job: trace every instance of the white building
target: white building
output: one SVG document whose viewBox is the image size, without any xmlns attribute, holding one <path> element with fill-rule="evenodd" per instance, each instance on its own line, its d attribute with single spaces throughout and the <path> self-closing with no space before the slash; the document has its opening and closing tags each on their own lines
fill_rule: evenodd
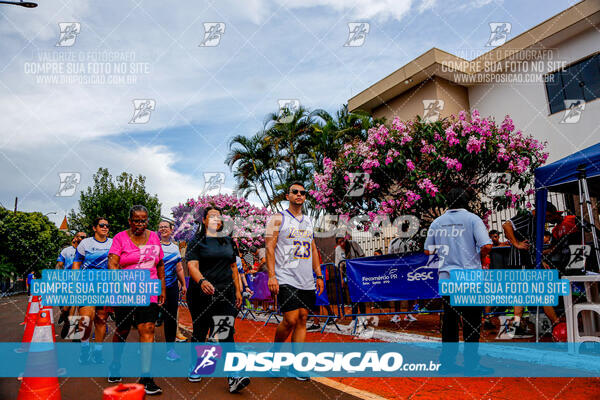
<svg viewBox="0 0 600 400">
<path fill-rule="evenodd" d="M 437 100 L 443 102 L 440 117 L 456 114 L 461 110 L 478 109 L 482 116 L 493 116 L 498 124 L 509 114 L 517 128 L 541 141 L 548 141 L 549 163 L 600 141 L 600 30 L 600 0 L 585 0 L 472 60 L 467 60 L 435 48 L 430 50 L 350 99 L 349 110 L 366 110 L 378 117 L 411 119 L 418 115 L 424 116 L 424 100 Z M 583 100 L 567 119 L 565 105 L 577 104 L 576 100 Z"/>
</svg>

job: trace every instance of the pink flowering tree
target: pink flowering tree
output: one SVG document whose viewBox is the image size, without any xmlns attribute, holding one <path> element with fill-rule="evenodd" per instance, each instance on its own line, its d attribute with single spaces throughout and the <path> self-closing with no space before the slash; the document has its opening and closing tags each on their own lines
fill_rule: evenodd
<svg viewBox="0 0 600 400">
<path fill-rule="evenodd" d="M 214 196 L 200 196 L 196 199 L 190 199 L 172 209 L 173 216 L 175 220 L 174 235 L 175 240 L 188 242 L 194 237 L 204 213 L 204 207 L 215 206 L 222 210 L 226 233 L 231 235 L 236 239 L 241 251 L 246 252 L 251 246 L 264 247 L 264 235 L 267 218 L 272 214 L 264 207 L 257 207 L 249 203 L 246 199 L 230 195 L 216 195 Z"/>
<path fill-rule="evenodd" d="M 494 208 L 498 210 L 523 205 L 527 197 L 525 191 L 532 181 L 534 169 L 544 164 L 548 156 L 544 149 L 545 145 L 515 129 L 512 120 L 507 116 L 499 127 L 491 118 L 481 118 L 476 110 L 469 115 L 463 111 L 458 115 L 433 123 L 426 123 L 419 118 L 405 122 L 395 118 L 390 126 L 380 125 L 369 130 L 367 141 L 356 141 L 345 145 L 342 151 L 335 160 L 327 158 L 323 161 L 324 173 L 314 175 L 316 190 L 310 192 L 320 210 L 349 218 L 368 214 L 368 224 L 387 218 L 391 220 L 402 215 L 414 215 L 425 221 L 435 218 L 448 206 L 446 195 L 451 188 L 461 185 L 474 193 L 471 209 L 486 220 Z M 494 176 L 499 173 L 510 173 L 508 187 L 513 189 L 498 197 L 486 197 L 494 182 Z M 354 190 L 357 186 L 361 188 L 358 193 Z"/>
</svg>

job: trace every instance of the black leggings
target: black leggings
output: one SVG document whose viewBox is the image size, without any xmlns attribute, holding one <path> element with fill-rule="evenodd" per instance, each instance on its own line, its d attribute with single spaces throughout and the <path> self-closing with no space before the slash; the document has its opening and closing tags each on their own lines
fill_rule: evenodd
<svg viewBox="0 0 600 400">
<path fill-rule="evenodd" d="M 173 342 L 175 341 L 177 326 L 177 317 L 179 297 L 179 286 L 177 282 L 174 284 L 166 288 L 166 296 L 165 301 L 161 309 L 161 311 L 164 322 L 165 342 Z"/>
<path fill-rule="evenodd" d="M 238 311 L 235 307 L 235 292 L 233 287 L 223 290 L 215 289 L 214 295 L 205 295 L 199 287 L 195 285 L 190 287 L 187 293 L 187 300 L 193 324 L 193 334 L 191 340 L 193 342 L 206 342 L 210 331 L 210 339 L 218 339 L 219 342 L 234 342 L 234 322 L 237 315 Z"/>
</svg>

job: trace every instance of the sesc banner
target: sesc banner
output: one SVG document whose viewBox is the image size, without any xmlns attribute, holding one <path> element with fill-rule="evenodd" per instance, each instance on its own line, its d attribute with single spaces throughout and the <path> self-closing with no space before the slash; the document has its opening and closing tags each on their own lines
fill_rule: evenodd
<svg viewBox="0 0 600 400">
<path fill-rule="evenodd" d="M 428 256 L 422 253 L 411 253 L 403 256 L 390 255 L 352 259 L 346 261 L 346 275 L 348 288 L 352 302 L 390 301 L 403 300 L 428 299 L 440 297 L 438 293 L 438 260 L 436 255 Z"/>
</svg>

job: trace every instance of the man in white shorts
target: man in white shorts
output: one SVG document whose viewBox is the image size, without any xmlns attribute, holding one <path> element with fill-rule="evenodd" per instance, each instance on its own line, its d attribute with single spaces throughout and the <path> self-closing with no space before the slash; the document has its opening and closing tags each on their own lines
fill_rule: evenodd
<svg viewBox="0 0 600 400">
<path fill-rule="evenodd" d="M 317 250 L 313 235 L 313 229 L 312 222 L 302 212 L 302 207 L 306 199 L 306 191 L 302 183 L 293 183 L 285 197 L 289 202 L 289 208 L 283 212 L 274 215 L 268 222 L 266 232 L 266 260 L 269 276 L 268 283 L 269 289 L 273 295 L 277 295 L 277 300 L 284 317 L 277 329 L 274 342 L 284 342 L 292 333 L 291 342 L 304 343 L 306 335 L 306 326 L 309 310 L 314 309 L 316 298 L 314 272 L 316 276 L 316 285 L 319 295 L 324 291 L 324 278 L 321 272 Z M 301 380 L 308 379 L 296 377 Z"/>
</svg>

